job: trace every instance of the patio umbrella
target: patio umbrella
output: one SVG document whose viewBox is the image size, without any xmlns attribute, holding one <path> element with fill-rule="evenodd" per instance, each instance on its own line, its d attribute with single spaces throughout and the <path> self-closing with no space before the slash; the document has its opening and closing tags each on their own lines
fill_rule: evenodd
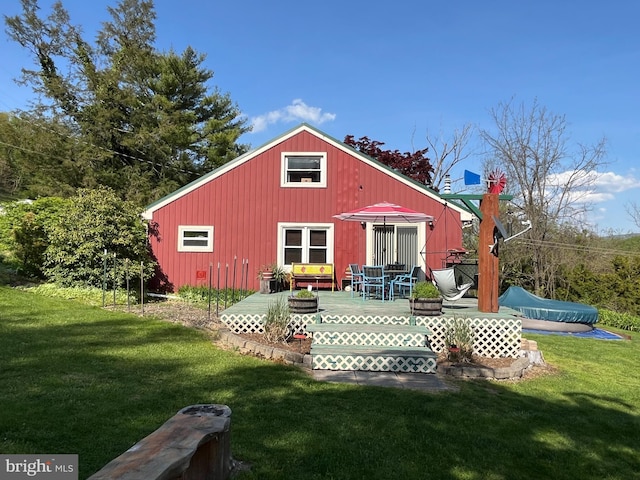
<svg viewBox="0 0 640 480">
<path fill-rule="evenodd" d="M 335 215 L 333 217 L 345 221 L 370 222 L 378 223 L 382 222 L 385 229 L 387 221 L 391 223 L 413 223 L 433 221 L 435 217 L 405 207 L 387 202 L 383 202 Z M 385 252 L 383 249 L 383 265 L 385 262 Z"/>
</svg>

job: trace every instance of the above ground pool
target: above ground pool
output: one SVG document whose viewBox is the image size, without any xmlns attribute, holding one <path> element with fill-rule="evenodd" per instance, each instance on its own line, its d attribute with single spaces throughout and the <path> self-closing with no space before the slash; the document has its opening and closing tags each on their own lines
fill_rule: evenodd
<svg viewBox="0 0 640 480">
<path fill-rule="evenodd" d="M 499 298 L 499 305 L 513 309 L 522 313 L 524 317 L 523 322 L 523 328 L 544 330 L 571 331 L 586 331 L 591 330 L 598 319 L 598 310 L 588 305 L 574 302 L 545 299 L 528 292 L 519 286 L 510 286 Z"/>
</svg>

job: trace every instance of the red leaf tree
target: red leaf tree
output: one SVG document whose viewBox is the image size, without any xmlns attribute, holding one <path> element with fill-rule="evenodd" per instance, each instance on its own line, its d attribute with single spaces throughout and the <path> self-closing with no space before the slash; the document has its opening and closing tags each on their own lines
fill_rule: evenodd
<svg viewBox="0 0 640 480">
<path fill-rule="evenodd" d="M 397 150 L 383 150 L 379 147 L 384 146 L 384 142 L 372 140 L 365 136 L 357 140 L 351 135 L 347 135 L 343 142 L 353 147 L 360 152 L 369 156 L 408 177 L 422 184 L 432 187 L 432 175 L 434 171 L 429 159 L 425 156 L 428 151 L 428 148 L 416 151 L 412 153 L 408 152 L 402 153 Z"/>
</svg>

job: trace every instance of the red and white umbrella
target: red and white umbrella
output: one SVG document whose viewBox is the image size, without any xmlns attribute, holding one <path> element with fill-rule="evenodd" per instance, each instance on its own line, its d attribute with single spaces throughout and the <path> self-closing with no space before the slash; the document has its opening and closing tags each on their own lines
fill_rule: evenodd
<svg viewBox="0 0 640 480">
<path fill-rule="evenodd" d="M 374 222 L 386 224 L 387 220 L 391 223 L 413 223 L 433 221 L 434 217 L 402 206 L 386 202 L 383 202 L 335 215 L 333 217 L 345 221 Z"/>
</svg>

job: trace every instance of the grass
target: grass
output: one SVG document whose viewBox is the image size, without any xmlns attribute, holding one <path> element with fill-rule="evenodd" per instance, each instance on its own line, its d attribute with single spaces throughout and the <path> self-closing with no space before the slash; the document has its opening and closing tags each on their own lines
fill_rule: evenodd
<svg viewBox="0 0 640 480">
<path fill-rule="evenodd" d="M 515 383 L 461 380 L 459 392 L 434 394 L 402 390 L 317 382 L 297 369 L 217 349 L 204 334 L 177 325 L 0 287 L 0 452 L 5 453 L 79 453 L 81 478 L 87 477 L 155 429 L 184 406 L 200 403 L 222 403 L 232 408 L 232 452 L 235 458 L 252 464 L 251 471 L 240 475 L 241 479 L 518 479 L 640 479 L 640 385 L 638 333 L 630 333 L 632 341 L 603 341 L 566 337 L 534 336 L 549 363 L 557 367 L 557 374 Z"/>
</svg>

